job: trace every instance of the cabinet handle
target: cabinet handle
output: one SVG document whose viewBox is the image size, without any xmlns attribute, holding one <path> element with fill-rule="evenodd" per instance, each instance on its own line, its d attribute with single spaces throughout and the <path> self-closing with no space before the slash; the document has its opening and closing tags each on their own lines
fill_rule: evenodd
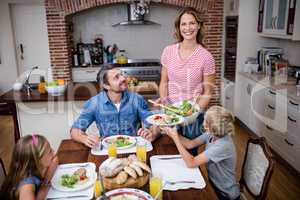
<svg viewBox="0 0 300 200">
<path fill-rule="evenodd" d="M 289 142 L 287 139 L 284 139 L 284 140 L 288 145 L 293 146 L 294 146 L 294 144 Z"/>
<path fill-rule="evenodd" d="M 293 119 L 289 116 L 288 115 L 288 119 L 293 122 L 295 123 L 298 122 L 294 119 Z"/>
<path fill-rule="evenodd" d="M 292 102 L 294 101 L 289 100 L 289 101 L 292 105 L 299 106 L 299 104 Z"/>
<path fill-rule="evenodd" d="M 231 98 L 226 96 L 226 98 L 225 96 L 226 100 L 229 100 Z"/>
<path fill-rule="evenodd" d="M 276 109 L 272 106 L 268 104 L 268 107 L 273 110 L 274 110 Z"/>
<path fill-rule="evenodd" d="M 251 89 L 252 91 L 251 86 L 249 83 L 247 86 L 247 94 L 251 95 L 249 94 L 251 94 Z"/>
<path fill-rule="evenodd" d="M 270 90 L 269 89 L 269 93 L 273 95 L 276 95 L 276 92 L 274 92 Z"/>
<path fill-rule="evenodd" d="M 276 15 L 274 18 L 274 28 L 277 29 L 277 23 L 276 22 L 278 18 Z"/>
<path fill-rule="evenodd" d="M 90 70 L 86 71 L 86 73 L 95 73 L 95 71 L 93 70 Z"/>
<path fill-rule="evenodd" d="M 271 126 L 266 125 L 266 128 L 272 131 L 274 130 L 270 127 Z"/>
</svg>

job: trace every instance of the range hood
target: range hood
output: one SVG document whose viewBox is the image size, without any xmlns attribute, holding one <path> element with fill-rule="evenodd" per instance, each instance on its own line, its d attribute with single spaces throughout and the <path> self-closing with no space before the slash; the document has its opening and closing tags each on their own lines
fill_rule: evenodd
<svg viewBox="0 0 300 200">
<path fill-rule="evenodd" d="M 127 4 L 127 10 L 128 20 L 115 24 L 111 25 L 114 27 L 119 26 L 140 25 L 161 25 L 157 23 L 152 21 L 146 20 L 144 18 L 145 14 L 149 12 L 148 8 L 146 4 L 140 4 L 135 2 L 131 2 L 133 3 Z M 137 10 L 140 11 L 142 12 L 137 12 Z"/>
</svg>

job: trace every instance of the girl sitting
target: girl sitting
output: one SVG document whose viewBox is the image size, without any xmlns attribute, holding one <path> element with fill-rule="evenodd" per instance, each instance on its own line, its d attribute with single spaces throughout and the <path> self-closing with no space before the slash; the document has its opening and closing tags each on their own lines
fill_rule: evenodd
<svg viewBox="0 0 300 200">
<path fill-rule="evenodd" d="M 38 135 L 27 135 L 18 141 L 14 148 L 12 160 L 10 165 L 10 169 L 8 174 L 2 186 L 0 194 L 0 199 L 6 199 L 10 200 L 15 199 L 33 200 L 38 199 L 44 199 L 48 189 L 47 185 L 49 181 L 52 177 L 55 171 L 58 164 L 58 158 L 57 158 L 45 137 Z"/>
<path fill-rule="evenodd" d="M 219 106 L 212 106 L 206 113 L 204 117 L 204 124 L 205 133 L 198 137 L 192 140 L 190 140 L 178 134 L 176 129 L 168 128 L 163 128 L 163 130 L 168 136 L 172 138 L 176 145 L 178 150 L 187 166 L 191 168 L 198 167 L 199 165 L 206 164 L 209 178 L 215 189 L 216 193 L 220 200 L 231 200 L 240 199 L 239 185 L 236 181 L 235 171 L 236 165 L 236 153 L 234 144 L 231 137 L 234 133 L 234 119 L 230 112 Z M 205 143 L 206 145 L 205 151 L 194 157 L 185 149 L 191 149 L 197 147 Z"/>
</svg>

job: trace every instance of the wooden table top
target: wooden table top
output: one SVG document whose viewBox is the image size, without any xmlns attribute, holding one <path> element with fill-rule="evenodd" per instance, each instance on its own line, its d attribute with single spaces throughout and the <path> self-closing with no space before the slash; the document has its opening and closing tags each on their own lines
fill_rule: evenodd
<svg viewBox="0 0 300 200">
<path fill-rule="evenodd" d="M 82 162 L 92 162 L 96 164 L 97 171 L 99 166 L 105 159 L 109 158 L 106 156 L 96 156 L 91 154 L 90 149 L 81 144 L 77 143 L 72 140 L 63 140 L 58 150 L 58 155 L 60 164 Z M 163 200 L 195 200 L 204 199 L 211 200 L 218 199 L 206 175 L 202 173 L 207 186 L 203 189 L 190 189 L 175 191 L 163 191 Z M 179 154 L 176 147 L 169 137 L 163 136 L 156 140 L 153 144 L 153 150 L 147 153 L 147 162 L 149 165 L 149 158 L 153 155 L 158 155 Z M 149 184 L 145 184 L 147 185 L 140 189 L 145 190 L 143 191 L 149 192 Z M 202 167 L 200 167 L 200 170 L 203 171 Z"/>
</svg>

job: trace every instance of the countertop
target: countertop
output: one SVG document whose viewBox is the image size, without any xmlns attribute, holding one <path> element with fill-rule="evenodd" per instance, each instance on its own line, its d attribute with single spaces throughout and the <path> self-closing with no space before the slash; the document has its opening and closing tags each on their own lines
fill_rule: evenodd
<svg viewBox="0 0 300 200">
<path fill-rule="evenodd" d="M 85 83 L 69 83 L 65 92 L 64 95 L 58 96 L 52 96 L 47 94 L 40 94 L 37 90 L 33 90 L 29 97 L 25 91 L 17 91 L 11 90 L 7 92 L 0 96 L 0 102 L 14 103 L 17 102 L 36 102 L 59 101 L 85 101 L 99 93 L 100 89 L 99 85 L 97 83 L 93 82 L 89 82 Z M 146 98 L 148 97 L 151 98 L 157 95 L 157 91 L 138 91 L 138 93 L 142 95 Z"/>
<path fill-rule="evenodd" d="M 280 93 L 278 94 L 284 95 L 290 98 L 295 101 L 300 102 L 300 87 L 296 87 L 296 79 L 292 77 L 288 77 L 287 79 L 281 78 L 279 77 L 281 76 L 274 77 L 270 77 L 260 73 L 253 73 L 239 72 L 239 74 L 256 82 L 274 91 Z"/>
</svg>

